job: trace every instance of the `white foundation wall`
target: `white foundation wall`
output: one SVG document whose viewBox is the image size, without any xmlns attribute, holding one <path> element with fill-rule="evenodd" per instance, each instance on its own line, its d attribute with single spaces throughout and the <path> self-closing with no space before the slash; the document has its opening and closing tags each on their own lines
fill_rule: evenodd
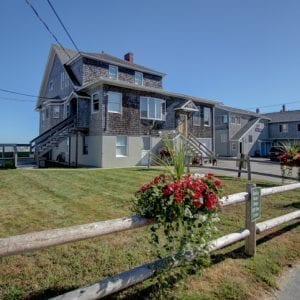
<svg viewBox="0 0 300 300">
<path fill-rule="evenodd" d="M 107 168 L 122 167 L 126 167 L 137 166 L 142 165 L 142 136 L 127 136 L 127 156 L 123 157 L 116 157 L 116 136 L 103 136 L 102 161 L 102 167 Z M 151 150 L 156 151 L 160 146 L 161 138 L 157 137 L 151 137 Z"/>
</svg>

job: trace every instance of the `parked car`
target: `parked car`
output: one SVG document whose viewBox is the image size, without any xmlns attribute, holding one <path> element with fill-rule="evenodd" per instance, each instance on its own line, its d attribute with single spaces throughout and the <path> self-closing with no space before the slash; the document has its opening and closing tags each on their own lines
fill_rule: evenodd
<svg viewBox="0 0 300 300">
<path fill-rule="evenodd" d="M 279 161 L 278 156 L 284 153 L 285 151 L 283 147 L 281 146 L 274 146 L 270 148 L 269 155 L 270 160 L 275 161 Z"/>
</svg>

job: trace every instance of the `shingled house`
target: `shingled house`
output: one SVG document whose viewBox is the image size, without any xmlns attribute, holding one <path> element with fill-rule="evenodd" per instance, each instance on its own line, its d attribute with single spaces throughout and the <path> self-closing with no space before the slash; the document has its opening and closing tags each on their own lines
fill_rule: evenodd
<svg viewBox="0 0 300 300">
<path fill-rule="evenodd" d="M 214 152 L 214 107 L 217 102 L 196 97 L 170 92 L 163 89 L 163 73 L 134 63 L 133 53 L 127 53 L 122 59 L 103 53 L 76 52 L 70 49 L 62 49 L 54 44 L 50 50 L 49 56 L 41 86 L 36 108 L 40 115 L 40 135 L 32 141 L 32 145 L 35 149 L 38 160 L 46 159 L 64 162 L 73 165 L 79 165 L 101 167 L 121 167 L 147 164 L 149 151 L 159 147 L 162 132 L 172 132 L 176 134 L 180 134 L 196 146 L 201 145 L 209 151 Z"/>
<path fill-rule="evenodd" d="M 268 155 L 265 152 L 265 144 L 268 137 L 268 123 L 270 119 L 267 115 L 262 115 L 257 111 L 256 113 L 249 111 L 235 108 L 219 104 L 217 104 L 215 110 L 215 151 L 218 156 L 230 156 L 235 157 L 242 153 L 251 156 L 259 155 L 262 156 Z"/>
</svg>

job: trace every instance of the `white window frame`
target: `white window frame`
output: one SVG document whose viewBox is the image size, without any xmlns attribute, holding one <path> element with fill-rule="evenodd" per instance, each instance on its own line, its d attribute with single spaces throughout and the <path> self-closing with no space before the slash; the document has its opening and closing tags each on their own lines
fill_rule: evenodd
<svg viewBox="0 0 300 300">
<path fill-rule="evenodd" d="M 144 96 L 140 96 L 140 118 L 143 119 L 152 120 L 156 120 L 165 121 L 166 113 L 166 102 L 164 99 L 149 97 Z M 153 101 L 155 102 L 158 101 L 160 102 L 161 110 L 161 114 L 160 118 L 156 118 L 156 105 L 154 104 L 155 111 L 154 112 L 154 118 L 149 116 L 151 115 L 149 113 L 150 111 L 150 102 Z M 141 103 L 142 99 L 147 100 L 147 117 L 142 116 L 141 113 Z"/>
<path fill-rule="evenodd" d="M 122 114 L 122 102 L 123 102 L 122 100 L 123 96 L 122 98 L 122 93 L 118 92 L 109 91 L 108 93 L 107 91 L 107 111 L 110 113 L 117 113 Z M 119 98 L 120 103 L 119 104 L 120 108 L 119 111 L 115 110 L 109 108 L 109 104 L 111 103 L 109 100 L 109 99 L 111 95 L 117 95 Z"/>
<path fill-rule="evenodd" d="M 234 141 L 232 144 L 231 142 L 231 150 L 233 151 L 237 151 L 237 145 Z"/>
<path fill-rule="evenodd" d="M 121 136 L 116 136 L 116 140 L 115 144 L 116 148 L 116 157 L 127 157 L 128 155 L 128 137 L 123 135 L 119 135 Z M 125 145 L 118 145 L 118 137 L 124 137 L 126 138 L 125 143 Z M 125 147 L 125 152 L 124 156 L 123 154 L 118 154 L 118 150 L 117 152 L 118 147 Z"/>
<path fill-rule="evenodd" d="M 92 113 L 98 113 L 100 110 L 100 97 L 99 93 L 94 93 L 93 95 L 92 93 L 91 100 L 91 109 Z M 94 96 L 97 95 L 98 97 L 98 108 L 96 111 L 94 108 Z"/>
<path fill-rule="evenodd" d="M 193 117 L 193 126 L 201 126 L 201 109 L 202 108 L 198 107 L 197 106 L 198 110 L 197 112 L 194 112 Z M 199 123 L 198 123 L 194 120 L 197 120 L 195 115 L 197 113 L 200 115 L 196 116 L 199 117 Z"/>
<path fill-rule="evenodd" d="M 52 108 L 52 118 L 57 119 L 60 117 L 60 106 L 58 105 L 53 105 Z"/>
<path fill-rule="evenodd" d="M 203 112 L 203 121 L 205 122 L 203 122 L 205 127 L 211 127 L 211 108 L 209 107 L 204 107 Z M 208 116 L 208 124 L 206 124 L 206 116 Z"/>
<path fill-rule="evenodd" d="M 140 72 L 135 71 L 135 77 L 134 81 L 135 79 L 135 84 L 138 85 L 142 85 L 143 86 L 144 85 L 144 81 L 143 74 L 144 73 Z M 140 82 L 137 78 L 138 75 L 141 75 L 141 80 Z"/>
<path fill-rule="evenodd" d="M 118 80 L 118 75 L 119 71 L 118 70 L 118 66 L 109 64 L 109 68 L 108 72 L 109 78 L 114 80 Z M 114 68 L 116 71 L 116 75 L 113 75 L 115 74 L 111 72 Z"/>
</svg>

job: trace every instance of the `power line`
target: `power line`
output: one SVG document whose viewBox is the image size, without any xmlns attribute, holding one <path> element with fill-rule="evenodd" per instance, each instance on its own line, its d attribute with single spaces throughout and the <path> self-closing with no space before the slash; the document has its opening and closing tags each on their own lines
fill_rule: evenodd
<svg viewBox="0 0 300 300">
<path fill-rule="evenodd" d="M 36 16 L 44 26 L 46 29 L 48 31 L 58 44 L 68 57 L 70 60 L 71 58 L 71 56 L 69 54 L 62 45 L 59 41 L 57 37 L 55 35 L 50 29 L 48 25 L 46 23 L 41 17 L 38 13 L 37 11 L 29 1 L 30 0 L 25 0 L 25 1 L 27 4 L 33 11 Z"/>
<path fill-rule="evenodd" d="M 0 96 L 0 100 L 14 101 L 19 102 L 29 102 L 33 103 L 37 101 L 34 100 L 28 99 L 20 99 L 14 98 L 4 97 Z"/>
<path fill-rule="evenodd" d="M 46 100 L 53 100 L 56 98 L 40 97 L 36 95 L 23 93 L 11 90 L 7 90 L 7 89 L 0 88 L 0 91 L 7 93 L 18 95 L 29 97 L 38 98 Z"/>
<path fill-rule="evenodd" d="M 300 103 L 300 100 L 296 101 L 290 102 L 288 102 L 276 104 L 269 105 L 263 106 L 259 106 L 248 108 L 245 109 L 251 109 L 262 108 L 275 107 L 283 105 L 293 104 Z"/>
<path fill-rule="evenodd" d="M 76 50 L 80 53 L 80 51 L 76 44 L 75 43 L 69 32 L 62 21 L 62 20 L 59 16 L 54 7 L 51 3 L 50 0 L 47 0 L 48 3 L 50 7 L 54 13 L 57 18 L 59 22 L 63 28 L 65 32 L 71 41 Z"/>
</svg>

